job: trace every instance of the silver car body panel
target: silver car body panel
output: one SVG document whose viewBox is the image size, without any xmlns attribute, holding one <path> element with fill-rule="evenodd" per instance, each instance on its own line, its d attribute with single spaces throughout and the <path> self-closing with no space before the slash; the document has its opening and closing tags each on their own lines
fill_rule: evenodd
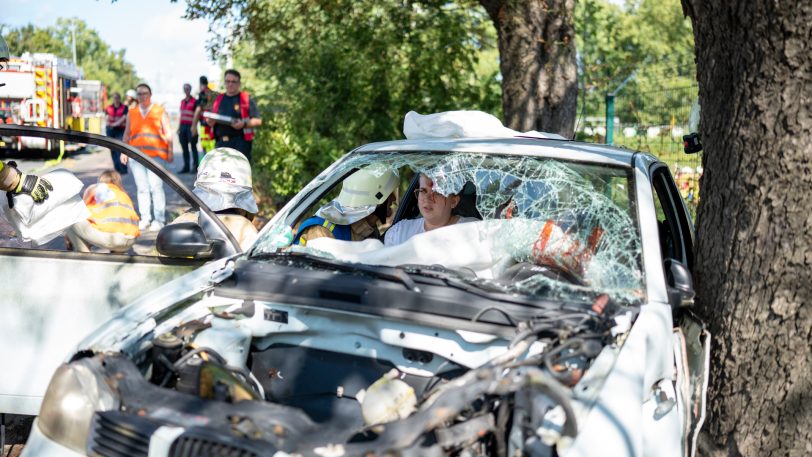
<svg viewBox="0 0 812 457">
<path fill-rule="evenodd" d="M 318 176 L 275 217 L 268 226 L 287 213 L 295 214 L 291 207 L 305 208 L 320 198 L 315 190 L 341 179 L 331 174 L 338 164 L 352 154 L 382 151 L 423 151 L 454 152 L 467 151 L 481 153 L 554 157 L 633 168 L 636 190 L 636 208 L 643 248 L 642 260 L 646 283 L 646 300 L 621 347 L 605 347 L 573 392 L 573 399 L 579 421 L 579 435 L 572 441 L 558 443 L 562 456 L 603 456 L 610 449 L 613 456 L 683 456 L 686 452 L 685 408 L 691 402 L 673 390 L 677 373 L 685 372 L 675 359 L 673 311 L 669 304 L 656 221 L 656 214 L 649 170 L 656 158 L 613 148 L 550 140 L 495 140 L 436 140 L 377 143 L 361 147 L 338 161 Z M 211 285 L 212 275 L 226 276 L 229 268 L 224 261 L 216 265 L 208 265 L 186 276 L 179 278 L 148 294 L 122 311 L 82 342 L 79 347 L 98 351 L 111 350 L 136 351 L 130 347 L 151 331 L 161 331 L 203 311 L 205 298 L 163 322 L 154 319 L 162 310 L 205 290 Z M 34 432 L 29 443 L 32 449 L 58 449 L 58 445 L 51 443 L 40 433 Z M 376 336 L 383 343 L 393 323 L 381 323 L 382 328 L 371 329 L 370 340 Z M 354 344 L 340 339 L 333 341 L 348 351 L 356 350 Z M 443 347 L 427 341 L 427 349 L 442 351 Z M 287 336 L 293 344 L 299 339 L 294 331 Z M 347 321 L 339 327 L 351 326 L 352 322 Z M 330 326 L 330 319 L 325 319 L 323 326 Z"/>
</svg>

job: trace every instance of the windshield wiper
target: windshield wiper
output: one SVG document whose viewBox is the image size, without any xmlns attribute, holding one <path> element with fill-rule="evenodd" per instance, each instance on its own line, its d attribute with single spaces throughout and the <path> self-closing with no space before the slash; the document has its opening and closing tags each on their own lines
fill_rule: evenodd
<svg viewBox="0 0 812 457">
<path fill-rule="evenodd" d="M 311 254 L 298 252 L 274 252 L 259 254 L 252 256 L 251 260 L 284 260 L 303 263 L 339 271 L 343 271 L 353 273 L 361 273 L 383 279 L 399 282 L 405 285 L 408 290 L 419 293 L 422 291 L 408 274 L 401 268 L 382 266 L 377 266 L 355 263 L 348 263 L 319 257 Z"/>
<path fill-rule="evenodd" d="M 551 306 L 557 309 L 564 304 L 559 302 L 537 298 L 525 298 L 520 295 L 509 293 L 496 286 L 491 286 L 486 282 L 476 281 L 477 277 L 473 271 L 451 269 L 441 265 L 404 264 L 396 267 L 413 276 L 421 276 L 443 280 L 447 286 L 456 288 L 472 294 L 492 300 L 517 304 L 536 308 L 547 309 Z"/>
</svg>

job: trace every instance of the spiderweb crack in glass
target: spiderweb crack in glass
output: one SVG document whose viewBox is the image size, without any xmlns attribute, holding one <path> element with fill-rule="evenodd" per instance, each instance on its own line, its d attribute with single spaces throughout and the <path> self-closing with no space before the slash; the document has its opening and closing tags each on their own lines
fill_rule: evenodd
<svg viewBox="0 0 812 457">
<path fill-rule="evenodd" d="M 643 297 L 643 275 L 641 267 L 641 242 L 635 219 L 630 170 L 602 165 L 578 163 L 549 158 L 458 153 L 397 152 L 358 154 L 350 156 L 306 187 L 304 193 L 323 185 L 328 177 L 377 164 L 371 171 L 383 173 L 385 169 L 401 170 L 407 167 L 428 177 L 434 182 L 434 190 L 443 195 L 458 194 L 469 181 L 476 189 L 476 207 L 484 220 L 479 237 L 492 236 L 489 245 L 491 258 L 501 260 L 495 270 L 519 263 L 551 267 L 578 279 L 574 282 L 540 274 L 506 280 L 496 272 L 493 278 L 465 279 L 505 292 L 567 300 L 590 300 L 602 292 L 624 302 L 639 302 Z M 277 248 L 266 235 L 253 252 L 270 252 Z M 276 222 L 283 225 L 287 217 L 283 215 Z"/>
</svg>

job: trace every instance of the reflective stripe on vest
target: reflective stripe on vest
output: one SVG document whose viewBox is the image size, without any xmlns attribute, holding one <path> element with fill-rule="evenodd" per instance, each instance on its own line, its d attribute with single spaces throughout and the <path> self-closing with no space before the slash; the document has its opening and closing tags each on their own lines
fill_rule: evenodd
<svg viewBox="0 0 812 457">
<path fill-rule="evenodd" d="M 246 92 L 240 92 L 239 102 L 240 108 L 240 117 L 245 120 L 250 119 L 250 107 L 249 94 Z M 254 137 L 254 129 L 245 127 L 247 128 L 243 128 L 243 136 L 246 141 L 252 141 Z M 212 112 L 219 114 L 219 106 L 225 94 L 219 94 L 215 100 L 212 108 Z"/>
<path fill-rule="evenodd" d="M 188 100 L 181 100 L 180 109 L 180 124 L 191 125 L 194 117 L 194 113 L 196 104 L 196 99 L 190 97 Z"/>
<path fill-rule="evenodd" d="M 93 226 L 100 231 L 110 233 L 119 233 L 130 236 L 139 236 L 140 232 L 138 228 L 139 217 L 135 211 L 130 197 L 123 191 L 113 184 L 107 183 L 106 186 L 113 192 L 114 196 L 112 199 L 102 202 L 96 202 L 94 193 L 91 199 L 87 202 L 87 206 L 91 213 L 91 217 L 88 219 Z"/>
<path fill-rule="evenodd" d="M 333 233 L 336 226 L 336 224 L 332 223 L 329 221 L 325 220 L 321 225 L 326 228 L 332 233 Z M 307 240 L 303 240 L 301 238 L 299 242 L 301 246 L 305 246 L 307 242 Z"/>
<path fill-rule="evenodd" d="M 130 129 L 130 133 L 129 144 L 138 148 L 147 155 L 153 157 L 159 157 L 164 160 L 168 160 L 169 150 L 168 142 L 164 140 L 161 134 L 161 125 L 164 112 L 163 108 L 158 105 L 152 104 L 146 117 L 141 116 L 141 111 L 139 107 L 129 111 Z"/>
</svg>

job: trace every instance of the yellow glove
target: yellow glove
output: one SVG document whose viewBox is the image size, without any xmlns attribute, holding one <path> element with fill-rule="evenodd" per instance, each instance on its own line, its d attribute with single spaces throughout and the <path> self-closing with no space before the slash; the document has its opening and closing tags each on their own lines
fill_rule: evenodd
<svg viewBox="0 0 812 457">
<path fill-rule="evenodd" d="M 45 179 L 35 175 L 27 174 L 19 171 L 16 167 L 16 163 L 11 161 L 4 167 L 0 167 L 0 171 L 5 177 L 4 181 L 10 179 L 12 184 L 16 173 L 18 180 L 17 186 L 9 193 L 14 194 L 29 194 L 35 202 L 40 203 L 49 197 L 49 191 L 53 190 L 52 185 Z"/>
<path fill-rule="evenodd" d="M 34 202 L 39 203 L 47 199 L 50 191 L 54 190 L 52 186 L 46 179 L 33 175 L 21 173 L 20 179 L 20 183 L 14 193 L 17 194 L 28 194 L 33 198 Z"/>
</svg>

